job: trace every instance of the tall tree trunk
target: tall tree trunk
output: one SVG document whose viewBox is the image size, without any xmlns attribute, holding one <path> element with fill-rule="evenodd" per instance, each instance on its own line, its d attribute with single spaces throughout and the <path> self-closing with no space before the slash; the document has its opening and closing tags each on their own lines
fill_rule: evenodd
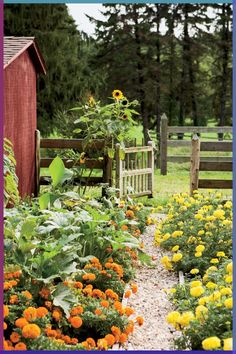
<svg viewBox="0 0 236 354">
<path fill-rule="evenodd" d="M 174 86 L 174 80 L 173 76 L 174 72 L 173 68 L 174 68 L 175 51 L 174 34 L 174 25 L 175 21 L 176 7 L 171 15 L 171 17 L 169 23 L 168 30 L 168 34 L 170 41 L 170 53 L 169 74 L 169 85 L 168 114 L 168 124 L 171 125 L 173 124 L 173 112 L 175 95 Z"/>
<path fill-rule="evenodd" d="M 143 132 L 145 144 L 147 144 L 149 139 L 149 135 L 148 130 L 149 129 L 148 118 L 147 113 L 145 107 L 145 99 L 144 80 L 143 67 L 142 63 L 141 44 L 141 40 L 140 36 L 138 19 L 139 15 L 136 9 L 135 4 L 134 7 L 134 18 L 135 26 L 134 30 L 136 46 L 137 66 L 138 77 L 139 89 L 139 93 L 140 109 L 142 118 L 143 128 Z"/>
<path fill-rule="evenodd" d="M 228 11 L 229 4 L 223 4 L 222 7 L 222 38 L 221 36 L 222 44 L 222 68 L 220 98 L 220 115 L 219 124 L 220 126 L 224 126 L 226 121 L 226 101 L 227 93 L 228 71 L 229 49 L 228 45 L 229 39 L 229 28 Z M 224 134 L 220 133 L 218 135 L 219 139 L 223 140 L 223 135 Z"/>
<path fill-rule="evenodd" d="M 193 69 L 192 56 L 191 57 L 190 47 L 189 50 L 189 75 L 191 87 L 191 99 L 192 113 L 193 125 L 198 127 L 199 123 L 197 108 L 197 104 L 195 92 L 195 81 L 196 83 L 195 77 L 195 73 Z"/>
</svg>

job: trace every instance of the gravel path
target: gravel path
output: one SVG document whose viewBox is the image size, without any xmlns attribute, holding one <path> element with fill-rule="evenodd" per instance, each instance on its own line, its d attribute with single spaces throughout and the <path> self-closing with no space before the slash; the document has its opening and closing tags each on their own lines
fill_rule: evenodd
<svg viewBox="0 0 236 354">
<path fill-rule="evenodd" d="M 129 340 L 126 346 L 126 349 L 131 350 L 174 350 L 173 342 L 175 334 L 173 334 L 171 328 L 166 321 L 166 317 L 169 312 L 174 310 L 170 302 L 164 289 L 170 289 L 179 281 L 175 274 L 164 269 L 160 261 L 161 259 L 167 252 L 153 245 L 156 225 L 151 225 L 146 228 L 145 234 L 141 235 L 141 240 L 144 244 L 146 253 L 154 257 L 155 261 L 154 260 L 155 267 L 151 268 L 147 266 L 141 265 L 137 267 L 135 282 L 138 286 L 138 292 L 128 300 L 128 305 L 135 309 L 135 314 L 144 318 L 144 324 L 140 327 L 136 326 L 133 335 L 129 337 Z M 157 220 L 163 219 L 164 215 L 158 214 L 151 216 Z"/>
</svg>

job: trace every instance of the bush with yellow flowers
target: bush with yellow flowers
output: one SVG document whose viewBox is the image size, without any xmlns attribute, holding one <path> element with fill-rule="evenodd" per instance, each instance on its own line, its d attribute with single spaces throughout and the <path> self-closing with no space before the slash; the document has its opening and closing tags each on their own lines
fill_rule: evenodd
<svg viewBox="0 0 236 354">
<path fill-rule="evenodd" d="M 181 331 L 182 335 L 176 339 L 176 345 L 178 349 L 207 350 L 232 350 L 232 310 L 233 306 L 232 289 L 232 261 L 223 261 L 220 266 L 209 266 L 203 277 L 197 275 L 192 280 L 187 282 L 183 285 L 179 285 L 171 291 L 170 297 L 176 306 L 176 310 L 168 314 L 167 318 L 167 322 L 174 327 L 177 331 Z"/>
<path fill-rule="evenodd" d="M 172 257 L 165 256 L 162 260 L 163 265 L 168 269 L 183 270 L 184 273 L 189 273 L 191 269 L 197 268 L 200 274 L 203 274 L 210 264 L 216 265 L 227 259 L 232 257 L 232 201 L 223 201 L 220 193 L 204 195 L 196 191 L 191 197 L 188 193 L 175 194 L 168 205 L 168 216 L 158 226 L 155 233 L 155 238 L 156 244 L 172 252 Z"/>
</svg>

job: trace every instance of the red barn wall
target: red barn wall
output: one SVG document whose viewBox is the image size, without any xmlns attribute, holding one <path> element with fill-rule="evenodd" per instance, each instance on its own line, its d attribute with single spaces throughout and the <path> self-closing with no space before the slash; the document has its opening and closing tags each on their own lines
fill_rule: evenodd
<svg viewBox="0 0 236 354">
<path fill-rule="evenodd" d="M 35 185 L 35 141 L 36 119 L 36 73 L 34 65 L 27 51 L 25 51 L 8 66 L 4 69 L 4 137 L 7 137 L 13 144 L 14 151 L 17 164 L 16 167 L 16 173 L 19 179 L 19 190 L 21 197 L 34 194 Z"/>
</svg>

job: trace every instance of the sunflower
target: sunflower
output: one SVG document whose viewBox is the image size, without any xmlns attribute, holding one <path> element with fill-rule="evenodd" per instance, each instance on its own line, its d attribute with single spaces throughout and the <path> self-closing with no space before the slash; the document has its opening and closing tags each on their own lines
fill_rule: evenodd
<svg viewBox="0 0 236 354">
<path fill-rule="evenodd" d="M 123 93 L 119 90 L 114 90 L 112 93 L 113 98 L 115 98 L 117 100 L 121 100 L 123 97 Z"/>
</svg>

